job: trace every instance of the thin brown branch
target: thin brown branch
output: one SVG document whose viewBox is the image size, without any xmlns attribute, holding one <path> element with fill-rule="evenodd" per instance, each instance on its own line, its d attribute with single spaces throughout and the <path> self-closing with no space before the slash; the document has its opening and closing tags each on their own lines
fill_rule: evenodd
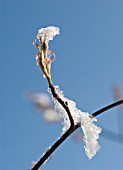
<svg viewBox="0 0 123 170">
<path fill-rule="evenodd" d="M 50 87 L 53 97 L 59 102 L 66 111 L 68 115 L 70 121 L 71 127 L 74 127 L 74 121 L 68 106 L 67 102 L 63 101 L 58 95 L 56 92 L 55 87 L 54 88 L 53 84 L 50 83 L 49 87 Z"/>
<path fill-rule="evenodd" d="M 116 102 L 105 107 L 93 113 L 92 116 L 94 116 L 94 117 L 104 112 L 117 106 L 123 104 L 123 100 L 119 100 L 121 101 Z"/>
<path fill-rule="evenodd" d="M 53 144 L 55 145 L 51 145 L 53 146 L 46 151 L 46 152 L 38 162 L 31 170 L 38 170 L 47 160 L 57 148 L 61 145 L 64 140 L 66 140 L 66 138 L 72 134 L 79 126 L 80 125 L 76 125 L 76 126 L 73 127 L 75 128 L 71 127 L 56 141 L 57 142 Z"/>
</svg>

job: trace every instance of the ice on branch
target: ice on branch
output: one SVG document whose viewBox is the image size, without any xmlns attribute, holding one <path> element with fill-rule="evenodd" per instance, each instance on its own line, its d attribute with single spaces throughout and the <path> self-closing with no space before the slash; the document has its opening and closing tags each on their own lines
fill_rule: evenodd
<svg viewBox="0 0 123 170">
<path fill-rule="evenodd" d="M 58 27 L 50 26 L 46 28 L 42 28 L 38 30 L 37 40 L 38 39 L 40 39 L 41 37 L 42 41 L 43 42 L 50 42 L 48 41 L 53 40 L 53 37 L 59 34 L 60 34 L 60 29 Z"/>
<path fill-rule="evenodd" d="M 71 100 L 68 99 L 64 96 L 63 91 L 60 90 L 58 86 L 55 86 L 55 89 L 58 95 L 63 101 L 68 103 L 68 106 L 69 108 L 74 121 L 74 125 L 81 124 L 82 130 L 84 135 L 85 151 L 85 152 L 89 159 L 91 159 L 96 153 L 100 148 L 100 147 L 97 140 L 99 139 L 99 135 L 101 132 L 101 128 L 96 126 L 96 125 L 92 122 L 97 121 L 94 117 L 92 118 L 90 114 L 86 112 L 82 112 L 82 111 L 77 109 L 76 104 L 76 103 Z M 64 133 L 69 129 L 70 125 L 69 117 L 68 117 L 67 113 L 63 107 L 59 104 L 57 100 L 53 98 L 55 109 L 58 114 L 63 118 L 63 122 L 64 126 L 62 130 L 63 130 L 63 134 Z"/>
</svg>

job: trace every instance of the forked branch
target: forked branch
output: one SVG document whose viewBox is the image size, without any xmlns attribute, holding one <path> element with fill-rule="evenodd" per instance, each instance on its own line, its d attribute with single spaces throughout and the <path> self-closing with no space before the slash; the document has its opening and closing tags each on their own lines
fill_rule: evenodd
<svg viewBox="0 0 123 170">
<path fill-rule="evenodd" d="M 74 125 L 74 126 L 69 128 L 57 141 L 57 142 L 53 144 L 55 145 L 51 145 L 53 146 L 46 151 L 46 152 L 37 163 L 31 170 L 38 170 L 47 160 L 58 147 L 64 142 L 67 138 L 68 137 L 77 129 L 81 126 L 78 124 L 79 125 Z M 105 107 L 93 113 L 92 112 L 92 116 L 94 116 L 94 117 L 99 115 L 104 112 L 109 110 L 119 105 L 123 104 L 123 100 L 119 100 L 121 101 L 116 102 Z"/>
</svg>

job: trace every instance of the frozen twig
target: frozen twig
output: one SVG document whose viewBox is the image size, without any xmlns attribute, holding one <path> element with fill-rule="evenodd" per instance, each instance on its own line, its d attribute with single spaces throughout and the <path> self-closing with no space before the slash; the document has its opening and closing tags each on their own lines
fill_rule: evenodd
<svg viewBox="0 0 123 170">
<path fill-rule="evenodd" d="M 55 35 L 59 34 L 59 29 L 60 28 L 51 26 L 46 28 L 41 28 L 38 32 L 37 38 L 39 39 L 39 43 L 34 43 L 38 50 L 38 55 L 37 53 L 36 59 L 37 63 L 43 72 L 48 82 L 50 90 L 54 99 L 57 101 L 56 105 L 60 111 L 65 112 L 64 116 L 63 117 L 68 120 L 67 121 L 67 127 L 62 135 L 50 148 L 46 150 L 46 152 L 31 170 L 38 170 L 47 160 L 52 154 L 63 142 L 68 137 L 78 128 L 81 127 L 84 133 L 85 141 L 84 141 L 86 145 L 85 149 L 86 154 L 90 160 L 96 153 L 100 148 L 100 147 L 97 140 L 99 139 L 99 135 L 101 132 L 101 128 L 97 127 L 93 122 L 97 120 L 94 117 L 106 111 L 123 103 L 123 100 L 112 104 L 101 109 L 91 115 L 90 115 L 86 112 L 82 112 L 76 108 L 76 103 L 64 97 L 64 96 L 60 90 L 60 89 L 57 90 L 56 86 L 53 85 L 51 77 L 51 65 L 52 63 L 55 59 L 56 58 L 54 53 L 50 50 L 49 51 L 48 43 L 51 39 L 52 40 Z"/>
</svg>

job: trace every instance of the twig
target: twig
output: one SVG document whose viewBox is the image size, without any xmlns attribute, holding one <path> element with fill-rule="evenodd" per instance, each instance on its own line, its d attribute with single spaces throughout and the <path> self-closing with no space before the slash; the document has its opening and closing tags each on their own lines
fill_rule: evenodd
<svg viewBox="0 0 123 170">
<path fill-rule="evenodd" d="M 73 128 L 70 127 L 57 141 L 53 146 L 52 144 L 52 147 L 48 149 L 44 155 L 43 156 L 38 162 L 32 169 L 33 170 L 39 170 L 37 169 L 41 167 L 39 166 L 42 166 L 47 160 L 51 155 L 60 145 L 60 143 L 61 145 L 63 141 L 76 130 L 79 126 L 80 125 L 75 125 L 77 126 L 73 126 L 75 127 Z"/>
<path fill-rule="evenodd" d="M 62 106 L 66 111 L 68 115 L 70 122 L 71 127 L 74 127 L 74 121 L 68 106 L 67 102 L 65 102 L 60 98 L 56 92 L 55 88 L 52 83 L 49 83 L 49 86 L 51 90 L 53 96 Z"/>
<path fill-rule="evenodd" d="M 94 116 L 94 117 L 104 112 L 117 106 L 123 104 L 123 100 L 119 100 L 121 101 L 116 102 L 105 107 L 93 113 L 92 116 Z"/>
</svg>

